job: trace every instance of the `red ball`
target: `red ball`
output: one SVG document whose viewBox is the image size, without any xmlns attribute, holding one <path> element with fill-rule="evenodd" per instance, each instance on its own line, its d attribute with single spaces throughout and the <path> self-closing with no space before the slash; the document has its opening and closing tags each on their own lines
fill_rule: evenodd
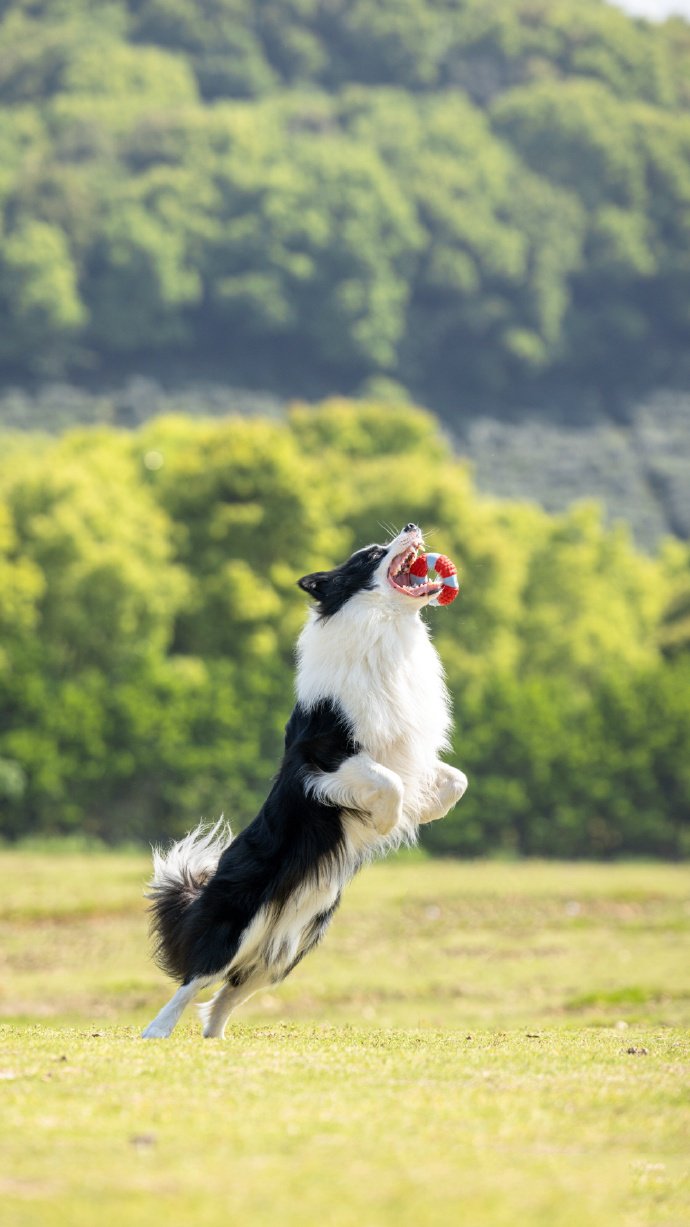
<svg viewBox="0 0 690 1227">
<path fill-rule="evenodd" d="M 428 574 L 428 566 L 426 556 L 423 554 L 418 556 L 410 567 L 410 573 L 423 578 Z"/>
</svg>

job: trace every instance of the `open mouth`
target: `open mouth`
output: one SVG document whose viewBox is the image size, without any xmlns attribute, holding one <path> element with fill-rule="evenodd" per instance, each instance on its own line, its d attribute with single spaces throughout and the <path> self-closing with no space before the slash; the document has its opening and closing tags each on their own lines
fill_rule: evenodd
<svg viewBox="0 0 690 1227">
<path fill-rule="evenodd" d="M 415 599 L 437 595 L 441 590 L 442 586 L 441 582 L 420 582 L 419 578 L 412 575 L 411 568 L 416 559 L 424 550 L 423 541 L 419 541 L 407 547 L 403 552 L 394 557 L 388 570 L 388 581 L 395 590 Z"/>
</svg>

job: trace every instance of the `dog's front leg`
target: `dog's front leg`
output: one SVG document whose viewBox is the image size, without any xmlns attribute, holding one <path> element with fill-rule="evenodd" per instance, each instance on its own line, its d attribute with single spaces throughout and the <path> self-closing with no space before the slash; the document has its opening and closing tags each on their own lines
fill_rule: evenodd
<svg viewBox="0 0 690 1227">
<path fill-rule="evenodd" d="M 402 781 L 396 773 L 377 762 L 368 754 L 360 753 L 345 760 L 335 772 L 329 773 L 315 772 L 306 782 L 307 789 L 321 801 L 344 808 L 357 810 L 369 816 L 374 827 L 380 835 L 387 835 L 402 818 L 404 787 Z"/>
<path fill-rule="evenodd" d="M 444 817 L 460 800 L 466 791 L 468 783 L 467 778 L 463 772 L 445 763 L 437 762 L 431 781 L 429 807 L 423 811 L 419 819 L 420 824 L 425 824 Z"/>
</svg>

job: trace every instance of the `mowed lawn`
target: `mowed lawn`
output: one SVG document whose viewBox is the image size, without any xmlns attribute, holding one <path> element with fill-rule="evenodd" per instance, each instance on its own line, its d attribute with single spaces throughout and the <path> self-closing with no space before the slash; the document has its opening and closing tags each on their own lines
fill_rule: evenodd
<svg viewBox="0 0 690 1227">
<path fill-rule="evenodd" d="M 4 1227 L 132 1227 L 147 1224 L 370 1227 L 516 1227 L 685 1227 L 690 1219 L 690 874 L 685 867 L 435 862 L 408 856 L 370 867 L 352 885 L 324 943 L 282 987 L 254 999 L 239 1011 L 225 1041 L 203 1041 L 191 1012 L 169 1041 L 142 1042 L 138 1032 L 171 993 L 171 986 L 150 962 L 142 889 L 148 870 L 147 858 L 130 855 L 59 855 L 0 853 L 2 941 L 0 960 L 0 1218 Z"/>
</svg>

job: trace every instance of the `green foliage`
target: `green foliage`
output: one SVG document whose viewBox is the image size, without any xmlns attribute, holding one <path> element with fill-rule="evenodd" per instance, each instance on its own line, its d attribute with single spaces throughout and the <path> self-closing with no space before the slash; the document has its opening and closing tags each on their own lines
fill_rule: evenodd
<svg viewBox="0 0 690 1227">
<path fill-rule="evenodd" d="M 687 307 L 690 270 L 686 228 L 682 221 L 690 198 L 690 177 L 687 172 L 690 143 L 690 121 L 687 115 L 671 114 L 621 101 L 597 82 L 542 83 L 505 94 L 493 107 L 493 123 L 537 175 L 557 184 L 584 207 L 588 221 L 581 262 L 571 279 L 572 301 L 564 324 L 563 358 L 574 373 L 586 367 L 606 378 L 626 379 L 625 366 L 638 370 L 640 345 L 648 352 L 647 377 L 660 378 L 671 332 L 687 328 Z"/>
<path fill-rule="evenodd" d="M 510 370 L 540 369 L 559 340 L 567 299 L 567 277 L 579 263 L 583 225 L 577 202 L 533 177 L 494 136 L 482 113 L 459 95 L 416 100 L 397 92 L 352 90 L 343 97 L 342 119 L 359 139 L 373 144 L 414 198 L 424 238 L 409 307 L 409 325 L 400 356 L 404 369 L 415 382 L 437 368 L 459 381 L 474 376 L 486 388 L 497 388 Z"/>
<path fill-rule="evenodd" d="M 7 322 L 0 336 L 0 356 L 13 357 L 18 346 L 27 348 L 33 354 L 40 353 L 43 347 L 55 348 L 65 344 L 84 321 L 86 313 L 77 291 L 75 268 L 62 230 L 41 221 L 28 221 L 8 235 L 0 251 L 0 304 Z"/>
<path fill-rule="evenodd" d="M 663 380 L 686 362 L 690 269 L 687 252 L 690 39 L 682 22 L 657 27 L 633 21 L 600 0 L 333 0 L 198 0 L 58 0 L 54 4 L 9 0 L 0 7 L 0 275 L 4 318 L 0 362 L 12 370 L 36 371 L 183 349 L 254 366 L 268 383 L 298 385 L 306 369 L 320 386 L 348 388 L 389 377 L 430 401 L 464 390 L 490 394 L 534 390 L 536 380 L 564 376 L 586 384 Z"/>
<path fill-rule="evenodd" d="M 535 507 L 481 499 L 428 414 L 413 409 L 333 400 L 318 408 L 296 405 L 284 421 L 238 418 L 217 421 L 159 418 L 133 434 L 84 429 L 57 440 L 10 439 L 0 466 L 0 787 L 4 835 L 80 832 L 113 841 L 162 837 L 225 810 L 237 826 L 256 812 L 279 759 L 284 724 L 292 704 L 293 647 L 304 617 L 304 598 L 294 583 L 302 573 L 338 562 L 353 548 L 414 517 L 431 533 L 430 542 L 458 561 L 463 597 L 451 610 L 429 613 L 456 706 L 456 758 L 472 784 L 456 813 L 425 831 L 426 845 L 437 852 L 497 852 L 577 856 L 628 853 L 678 856 L 689 850 L 690 676 L 687 625 L 690 554 L 677 542 L 654 560 L 636 553 L 624 531 L 603 529 L 596 509 L 585 506 L 553 519 Z"/>
</svg>

